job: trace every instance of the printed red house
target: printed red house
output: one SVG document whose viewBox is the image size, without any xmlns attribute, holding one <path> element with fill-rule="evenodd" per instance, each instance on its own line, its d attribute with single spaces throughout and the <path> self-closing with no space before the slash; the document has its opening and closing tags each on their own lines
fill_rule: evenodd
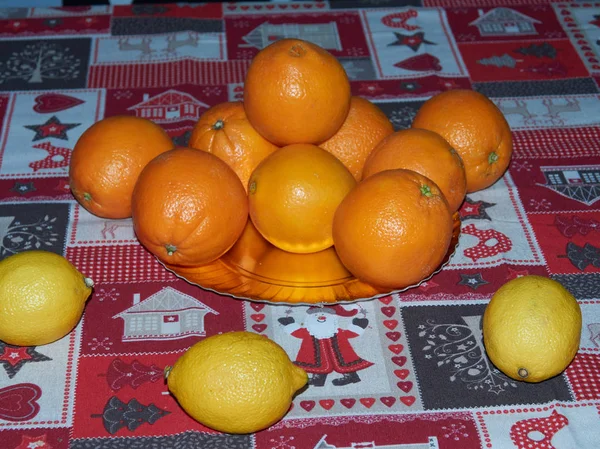
<svg viewBox="0 0 600 449">
<path fill-rule="evenodd" d="M 172 340 L 184 338 L 191 336 L 206 336 L 204 321 L 207 314 L 219 315 L 220 314 L 198 300 L 171 287 L 166 287 L 140 302 L 140 294 L 134 294 L 132 306 L 112 317 L 115 319 L 120 318 L 124 321 L 123 341 L 156 340 Z"/>
<path fill-rule="evenodd" d="M 477 27 L 482 37 L 483 36 L 523 35 L 538 34 L 534 25 L 542 22 L 509 8 L 497 7 L 483 14 L 483 10 L 479 10 L 479 17 L 468 24 Z"/>
<path fill-rule="evenodd" d="M 148 94 L 144 94 L 142 102 L 128 108 L 128 110 L 134 110 L 137 117 L 149 119 L 159 123 L 164 122 L 173 122 L 186 119 L 193 120 L 197 120 L 203 111 L 209 108 L 208 105 L 198 100 L 190 94 L 171 89 L 152 97 Z"/>
</svg>

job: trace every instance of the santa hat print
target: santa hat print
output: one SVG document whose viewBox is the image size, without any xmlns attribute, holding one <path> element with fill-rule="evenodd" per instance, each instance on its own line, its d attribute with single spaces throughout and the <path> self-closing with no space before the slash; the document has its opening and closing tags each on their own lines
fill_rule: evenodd
<svg viewBox="0 0 600 449">
<path fill-rule="evenodd" d="M 352 317 L 356 315 L 359 310 L 359 306 L 349 310 L 344 308 L 340 305 L 334 305 L 336 306 L 324 307 L 311 307 L 305 312 L 308 314 L 314 314 L 318 313 L 333 314 L 343 317 Z"/>
</svg>

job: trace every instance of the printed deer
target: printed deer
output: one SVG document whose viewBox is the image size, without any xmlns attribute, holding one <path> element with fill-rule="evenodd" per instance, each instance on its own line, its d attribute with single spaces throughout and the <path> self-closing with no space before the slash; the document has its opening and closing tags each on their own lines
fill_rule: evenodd
<svg viewBox="0 0 600 449">
<path fill-rule="evenodd" d="M 143 37 L 139 42 L 133 43 L 130 42 L 130 38 L 126 38 L 122 37 L 118 41 L 119 50 L 124 51 L 139 51 L 140 59 L 148 59 L 155 50 L 151 49 L 152 38 L 148 37 Z"/>
<path fill-rule="evenodd" d="M 116 231 L 120 228 L 131 229 L 132 225 L 131 221 L 117 222 L 119 221 L 105 221 L 104 225 L 100 232 L 104 240 L 116 239 Z"/>
<path fill-rule="evenodd" d="M 565 121 L 558 115 L 565 112 L 580 112 L 581 108 L 578 100 L 574 98 L 567 98 L 565 103 L 560 102 L 556 104 L 552 98 L 542 100 L 542 104 L 548 109 L 548 113 L 543 115 L 546 117 L 549 117 L 554 125 L 564 125 Z"/>
<path fill-rule="evenodd" d="M 590 341 L 596 345 L 596 346 L 600 347 L 600 323 L 591 323 L 587 325 L 590 332 Z"/>
<path fill-rule="evenodd" d="M 535 118 L 537 115 L 532 113 L 528 110 L 528 106 L 525 100 L 512 100 L 514 104 L 510 104 L 506 103 L 511 100 L 501 100 L 498 104 L 499 109 L 503 112 L 504 115 L 515 114 L 523 116 L 523 121 L 525 125 L 531 125 L 535 124 Z"/>
<path fill-rule="evenodd" d="M 177 39 L 177 35 L 170 35 L 166 37 L 167 45 L 166 49 L 167 54 L 176 54 L 178 48 L 187 46 L 192 47 L 198 47 L 199 35 L 196 33 L 189 32 L 187 38 L 180 40 Z"/>
</svg>

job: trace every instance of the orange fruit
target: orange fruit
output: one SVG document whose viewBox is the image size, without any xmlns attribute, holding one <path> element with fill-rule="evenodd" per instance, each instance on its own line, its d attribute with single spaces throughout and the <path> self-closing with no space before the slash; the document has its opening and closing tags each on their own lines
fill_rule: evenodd
<svg viewBox="0 0 600 449">
<path fill-rule="evenodd" d="M 101 217 L 115 219 L 131 217 L 131 198 L 135 183 L 144 166 L 156 156 L 175 147 L 171 139 L 160 126 L 148 120 L 131 116 L 112 116 L 96 122 L 81 135 L 72 152 L 69 170 L 69 181 L 72 192 L 79 203 L 91 213 Z"/>
<path fill-rule="evenodd" d="M 249 183 L 249 211 L 253 224 L 263 237 L 278 248 L 295 253 L 310 253 L 320 251 L 333 245 L 332 223 L 335 210 L 345 196 L 356 184 L 354 177 L 337 158 L 319 147 L 309 144 L 296 144 L 283 147 L 270 155 L 261 162 L 251 175 Z"/>
<path fill-rule="evenodd" d="M 416 283 L 431 275 L 443 260 L 449 247 L 452 235 L 453 221 L 446 199 L 437 185 L 428 178 L 410 170 L 394 169 L 378 173 L 360 182 L 342 201 L 335 214 L 333 224 L 333 237 L 336 251 L 342 262 L 350 272 L 360 280 L 373 285 L 390 289 L 399 289 Z"/>
<path fill-rule="evenodd" d="M 308 143 L 317 144 L 330 138 L 342 125 L 349 111 L 351 94 L 349 80 L 343 67 L 334 56 L 322 48 L 312 43 L 297 39 L 281 39 L 271 44 L 259 52 L 253 59 L 248 69 L 244 87 L 244 105 L 249 120 L 256 130 L 268 140 L 279 146 L 297 143 Z"/>
<path fill-rule="evenodd" d="M 348 169 L 353 175 L 357 181 L 361 180 L 363 167 L 366 159 L 375 146 L 384 138 L 394 132 L 393 125 L 380 108 L 368 100 L 358 96 L 352 96 L 349 112 L 342 126 L 331 138 L 319 144 L 319 146 L 336 156 Z"/>
<path fill-rule="evenodd" d="M 501 177 L 509 165 L 512 153 L 512 137 L 510 128 L 503 114 L 493 102 L 484 95 L 472 90 L 450 90 L 439 94 L 426 101 L 417 112 L 412 124 L 412 128 L 423 128 L 439 133 L 458 152 L 462 159 L 464 164 L 467 182 L 467 194 L 489 187 Z"/>
<path fill-rule="evenodd" d="M 363 170 L 363 179 L 384 170 L 400 168 L 412 170 L 429 178 L 435 182 L 447 199 L 451 213 L 457 211 L 464 199 L 466 191 L 466 181 L 465 172 L 461 158 L 455 150 L 439 134 L 426 130 L 414 128 L 396 132 L 380 142 L 369 156 Z"/>
<path fill-rule="evenodd" d="M 242 102 L 223 102 L 212 107 L 205 111 L 200 117 L 194 128 L 188 144 L 189 147 L 206 151 L 217 156 L 227 163 L 236 172 L 246 190 L 250 174 L 262 159 L 278 148 L 260 135 L 248 121 Z"/>
<path fill-rule="evenodd" d="M 171 265 L 186 266 L 196 266 L 212 262 L 225 253 L 236 241 L 245 227 L 248 217 L 247 195 L 239 179 L 233 170 L 219 158 L 209 153 L 188 148 L 179 147 L 155 157 L 143 170 L 133 191 L 132 212 L 134 230 L 139 241 L 160 260 Z"/>
</svg>

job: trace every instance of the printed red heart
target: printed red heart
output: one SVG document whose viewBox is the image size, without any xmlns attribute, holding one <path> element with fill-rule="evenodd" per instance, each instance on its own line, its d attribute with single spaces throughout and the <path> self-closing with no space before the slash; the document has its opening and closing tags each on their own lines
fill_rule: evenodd
<svg viewBox="0 0 600 449">
<path fill-rule="evenodd" d="M 565 20 L 563 21 L 568 22 L 572 22 L 575 20 L 571 17 L 567 17 L 563 19 Z"/>
<path fill-rule="evenodd" d="M 396 308 L 394 307 L 382 307 L 381 309 L 382 313 L 388 317 L 392 317 L 394 314 L 396 310 Z"/>
<path fill-rule="evenodd" d="M 586 42 L 588 41 L 581 39 L 576 42 L 580 45 L 585 45 L 588 43 Z"/>
<path fill-rule="evenodd" d="M 405 397 L 400 397 L 400 399 L 405 405 L 410 406 L 415 402 L 416 398 L 413 396 L 403 396 Z"/>
<path fill-rule="evenodd" d="M 249 9 L 251 7 L 247 6 L 240 6 L 241 9 L 245 11 Z"/>
<path fill-rule="evenodd" d="M 243 94 L 238 94 L 240 93 L 234 95 L 235 100 L 236 99 L 241 99 L 243 98 Z"/>
<path fill-rule="evenodd" d="M 234 5 L 230 6 L 227 6 L 228 9 L 232 11 L 236 9 L 236 6 L 232 6 Z"/>
<path fill-rule="evenodd" d="M 584 35 L 580 34 L 574 34 L 574 37 L 577 38 L 584 38 Z"/>
<path fill-rule="evenodd" d="M 402 344 L 394 344 L 396 345 L 392 345 L 388 346 L 389 350 L 396 354 L 400 354 L 403 351 L 404 347 Z"/>
<path fill-rule="evenodd" d="M 392 362 L 401 367 L 402 365 L 403 367 L 407 360 L 408 359 L 404 356 L 395 356 L 391 358 Z"/>
<path fill-rule="evenodd" d="M 394 374 L 399 378 L 401 379 L 405 379 L 408 377 L 409 373 L 410 372 L 406 369 L 403 369 L 399 370 L 394 370 Z"/>
<path fill-rule="evenodd" d="M 588 58 L 592 58 L 596 55 L 592 52 L 588 52 L 590 51 L 586 52 L 585 51 L 584 56 L 586 56 Z"/>
<path fill-rule="evenodd" d="M 286 9 L 287 7 L 287 5 L 280 4 L 277 6 L 281 9 Z"/>
<path fill-rule="evenodd" d="M 27 383 L 21 383 L 2 388 L 0 390 L 0 418 L 9 421 L 26 421 L 31 419 L 38 414 L 40 407 L 37 401 L 41 396 L 42 392 L 38 385 Z"/>
<path fill-rule="evenodd" d="M 35 98 L 35 104 L 33 107 L 33 111 L 40 113 L 52 113 L 65 110 L 84 103 L 84 101 L 78 98 L 62 94 L 52 93 L 42 94 Z"/>
<path fill-rule="evenodd" d="M 573 23 L 568 23 L 566 24 L 567 26 L 572 28 L 577 26 L 577 24 Z"/>
<path fill-rule="evenodd" d="M 384 296 L 386 297 L 379 298 L 379 301 L 387 305 L 389 305 L 393 299 L 392 296 Z"/>
<path fill-rule="evenodd" d="M 312 8 L 312 4 L 306 4 L 302 6 L 306 9 L 308 9 Z"/>
<path fill-rule="evenodd" d="M 319 403 L 324 409 L 329 410 L 332 408 L 335 402 L 334 400 L 328 399 L 326 400 L 320 400 Z"/>
<path fill-rule="evenodd" d="M 309 412 L 313 409 L 316 403 L 314 402 L 316 401 L 308 400 L 306 401 L 302 401 L 300 402 L 300 406 L 304 409 Z"/>
<path fill-rule="evenodd" d="M 393 66 L 403 69 L 414 71 L 441 71 L 442 67 L 438 58 L 428 53 L 425 53 L 420 55 L 414 56 L 397 63 Z"/>
<path fill-rule="evenodd" d="M 270 10 L 274 9 L 275 7 L 275 5 L 269 4 L 270 5 L 266 5 L 266 8 Z"/>
<path fill-rule="evenodd" d="M 263 5 L 254 5 L 254 7 L 253 5 L 254 9 L 258 10 L 262 9 Z"/>
<path fill-rule="evenodd" d="M 260 323 L 261 322 L 264 320 L 265 316 L 265 315 L 261 313 L 262 314 L 253 314 L 250 316 L 252 319 L 253 320 Z"/>
<path fill-rule="evenodd" d="M 252 329 L 256 331 L 258 333 L 262 333 L 267 327 L 267 325 L 263 324 L 254 324 L 253 326 L 252 324 Z"/>
<path fill-rule="evenodd" d="M 401 333 L 399 332 L 387 332 L 386 335 L 390 340 L 394 341 L 398 341 L 401 336 Z"/>
<path fill-rule="evenodd" d="M 587 60 L 591 63 L 596 63 L 600 62 L 598 60 L 594 58 L 591 58 Z"/>
<path fill-rule="evenodd" d="M 396 320 L 384 320 L 383 322 L 384 326 L 391 330 L 392 330 L 398 325 L 398 321 Z"/>
<path fill-rule="evenodd" d="M 592 48 L 586 45 L 582 45 L 584 46 L 581 46 L 581 50 L 584 51 L 590 51 L 591 49 Z"/>
<path fill-rule="evenodd" d="M 596 70 L 600 70 L 600 66 L 596 65 L 593 65 L 592 68 Z"/>
<path fill-rule="evenodd" d="M 358 400 L 358 401 L 366 407 L 369 408 L 375 403 L 375 399 L 373 398 L 362 398 Z"/>
<path fill-rule="evenodd" d="M 349 399 L 342 399 L 340 400 L 341 404 L 345 406 L 346 408 L 351 409 L 354 405 L 356 402 L 356 400 L 352 398 L 347 398 Z"/>
<path fill-rule="evenodd" d="M 301 6 L 297 4 L 293 4 L 291 5 L 292 9 L 297 9 Z"/>
<path fill-rule="evenodd" d="M 265 304 L 261 303 L 257 303 L 251 302 L 251 307 L 257 312 L 261 311 L 265 306 Z M 243 90 L 242 86 L 241 88 L 240 86 L 240 90 Z"/>
<path fill-rule="evenodd" d="M 387 406 L 390 407 L 395 403 L 395 398 L 393 397 L 384 397 L 380 398 L 381 402 Z"/>
<path fill-rule="evenodd" d="M 570 11 L 569 11 L 565 9 L 561 11 L 561 14 L 564 15 L 569 15 L 571 14 Z"/>
<path fill-rule="evenodd" d="M 405 381 L 403 382 L 398 382 L 397 385 L 400 389 L 406 393 L 409 393 L 413 387 L 413 382 L 409 381 Z"/>
<path fill-rule="evenodd" d="M 325 6 L 325 4 L 323 3 L 317 3 L 315 6 L 318 8 L 324 8 Z"/>
</svg>

